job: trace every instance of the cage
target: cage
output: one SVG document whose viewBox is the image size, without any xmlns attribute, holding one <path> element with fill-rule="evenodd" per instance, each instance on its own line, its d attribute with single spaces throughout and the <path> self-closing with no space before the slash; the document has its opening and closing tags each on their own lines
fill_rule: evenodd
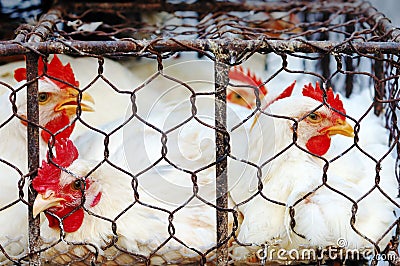
<svg viewBox="0 0 400 266">
<path fill-rule="evenodd" d="M 399 29 L 392 26 L 389 19 L 366 1 L 217 1 L 142 0 L 134 1 L 41 1 L 42 5 L 26 8 L 41 17 L 27 22 L 4 20 L 0 45 L 0 109 L 0 158 L 2 182 L 0 201 L 1 233 L 0 237 L 1 265 L 183 265 L 248 265 L 352 262 L 376 264 L 381 261 L 398 265 L 398 174 L 399 140 L 398 127 Z M 321 125 L 315 138 L 306 130 Z"/>
</svg>

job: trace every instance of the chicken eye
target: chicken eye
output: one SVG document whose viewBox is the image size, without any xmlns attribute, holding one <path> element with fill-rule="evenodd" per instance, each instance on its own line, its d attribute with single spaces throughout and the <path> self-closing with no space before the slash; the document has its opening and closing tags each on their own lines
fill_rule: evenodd
<svg viewBox="0 0 400 266">
<path fill-rule="evenodd" d="M 38 99 L 39 103 L 43 103 L 42 104 L 48 101 L 50 97 L 49 93 L 45 92 L 42 92 L 38 94 Z"/>
<path fill-rule="evenodd" d="M 321 119 L 320 115 L 319 115 L 316 113 L 310 113 L 308 116 L 308 120 L 312 122 L 319 122 Z"/>
<path fill-rule="evenodd" d="M 235 94 L 235 98 L 239 100 L 243 98 L 242 97 L 240 94 L 236 93 Z"/>
<path fill-rule="evenodd" d="M 82 190 L 84 188 L 84 184 L 82 180 L 78 179 L 76 180 L 71 184 L 71 188 L 74 190 Z"/>
</svg>

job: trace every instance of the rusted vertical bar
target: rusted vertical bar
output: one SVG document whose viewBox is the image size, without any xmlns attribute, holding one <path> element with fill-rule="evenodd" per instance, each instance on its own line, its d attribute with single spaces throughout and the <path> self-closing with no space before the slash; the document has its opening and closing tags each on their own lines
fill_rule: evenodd
<svg viewBox="0 0 400 266">
<path fill-rule="evenodd" d="M 385 90 L 385 83 L 380 81 L 374 83 L 375 92 L 374 112 L 377 116 L 381 113 L 383 109 L 383 104 L 378 100 L 382 100 L 384 98 Z M 374 71 L 375 75 L 379 80 L 383 80 L 384 78 L 384 74 L 383 55 L 381 54 L 377 54 L 376 57 L 383 60 L 375 60 L 374 63 Z"/>
<path fill-rule="evenodd" d="M 330 67 L 330 63 L 331 59 L 329 54 L 324 54 L 320 62 L 321 63 L 322 75 L 323 77 L 327 79 L 331 76 Z M 329 80 L 327 80 L 327 87 L 331 87 L 331 81 Z"/>
<path fill-rule="evenodd" d="M 39 166 L 39 128 L 33 124 L 39 124 L 38 88 L 38 82 L 36 81 L 28 85 L 27 90 L 27 119 L 33 123 L 28 123 L 27 129 L 28 167 L 30 173 L 33 173 L 28 177 L 32 180 L 37 174 L 37 170 Z M 29 265 L 40 265 L 39 255 L 34 252 L 39 248 L 40 226 L 40 217 L 33 218 L 32 206 L 36 196 L 36 194 L 32 187 L 28 190 L 28 201 L 30 205 L 28 209 L 29 235 L 29 246 L 30 260 Z M 26 55 L 27 82 L 33 80 L 38 76 L 38 55 L 31 53 Z"/>
<path fill-rule="evenodd" d="M 353 74 L 351 74 L 347 73 L 345 79 L 345 91 L 346 91 L 345 95 L 348 99 L 349 98 L 353 91 L 353 85 L 354 81 L 353 78 Z M 353 60 L 350 56 L 346 56 L 345 59 L 346 72 L 353 72 L 355 68 L 354 68 L 353 64 Z"/>
<path fill-rule="evenodd" d="M 331 76 L 330 66 L 331 58 L 329 53 L 322 55 L 321 61 L 320 62 L 320 66 L 316 66 L 319 67 L 320 67 L 322 71 L 322 76 L 327 79 Z M 329 32 L 321 32 L 319 36 L 319 40 L 324 41 L 330 40 L 329 39 Z M 325 12 L 326 13 L 323 13 L 321 20 L 324 21 L 325 21 L 329 20 L 330 14 Z M 331 84 L 330 80 L 327 80 L 327 84 L 326 84 L 329 88 L 331 85 Z"/>
<path fill-rule="evenodd" d="M 217 220 L 217 243 L 226 242 L 217 249 L 217 265 L 228 265 L 228 248 L 227 244 L 228 230 L 228 212 L 220 210 L 228 208 L 228 199 L 227 194 L 228 190 L 227 171 L 227 154 L 229 150 L 229 142 L 227 141 L 226 110 L 226 90 L 229 80 L 228 75 L 230 67 L 217 57 L 214 67 L 215 75 L 215 123 L 216 129 L 215 133 L 216 147 L 216 187 L 217 195 L 216 204 L 218 208 L 216 212 Z"/>
<path fill-rule="evenodd" d="M 345 81 L 345 88 L 346 92 L 345 96 L 349 98 L 353 91 L 353 87 L 354 79 L 353 74 L 346 74 Z M 345 59 L 346 72 L 352 72 L 356 69 L 355 68 L 353 64 L 353 60 L 351 56 L 346 56 Z M 353 34 L 355 30 L 355 28 L 354 24 L 350 24 L 346 26 L 346 32 L 349 34 Z M 344 20 L 349 21 L 351 20 L 355 17 L 351 15 L 346 15 L 346 19 Z"/>
<path fill-rule="evenodd" d="M 27 131 L 28 159 L 28 168 L 31 175 L 29 176 L 30 180 L 36 177 L 39 164 L 39 128 L 35 125 L 39 124 L 38 88 L 38 83 L 37 80 L 29 84 L 27 88 L 27 119 L 33 123 L 28 123 Z M 30 205 L 28 209 L 29 237 L 29 250 L 30 260 L 29 265 L 41 265 L 40 258 L 36 252 L 40 246 L 40 217 L 33 218 L 33 210 L 32 208 L 36 195 L 31 185 L 28 194 L 28 201 Z M 58 9 L 51 9 L 48 13 L 42 16 L 38 25 L 34 28 L 34 32 L 27 42 L 31 43 L 38 43 L 45 40 L 53 28 L 56 22 L 61 16 L 61 11 Z M 38 75 L 38 64 L 39 56 L 34 53 L 28 53 L 26 59 L 27 81 L 35 80 Z"/>
</svg>

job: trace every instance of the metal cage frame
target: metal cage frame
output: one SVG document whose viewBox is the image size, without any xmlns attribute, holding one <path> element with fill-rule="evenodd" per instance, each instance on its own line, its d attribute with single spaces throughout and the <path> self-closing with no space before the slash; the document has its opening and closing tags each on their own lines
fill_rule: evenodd
<svg viewBox="0 0 400 266">
<path fill-rule="evenodd" d="M 226 129 L 227 125 L 225 104 L 226 100 L 226 88 L 229 83 L 228 73 L 230 65 L 244 62 L 255 53 L 267 54 L 272 53 L 285 54 L 302 53 L 307 54 L 314 53 L 326 55 L 356 55 L 373 59 L 381 59 L 386 55 L 398 55 L 400 51 L 400 29 L 393 27 L 389 19 L 379 12 L 367 2 L 353 1 L 339 5 L 333 2 L 313 1 L 263 2 L 207 1 L 203 4 L 199 1 L 189 4 L 184 2 L 172 3 L 161 1 L 144 1 L 109 3 L 92 1 L 72 3 L 61 1 L 40 18 L 35 26 L 23 25 L 16 30 L 16 39 L 0 41 L 0 57 L 22 55 L 26 55 L 28 109 L 27 118 L 28 153 L 29 179 L 34 179 L 40 166 L 39 155 L 39 133 L 38 76 L 38 60 L 40 56 L 45 57 L 50 54 L 62 54 L 78 56 L 120 57 L 127 56 L 135 57 L 150 56 L 161 61 L 164 54 L 185 53 L 193 50 L 205 56 L 212 55 L 214 60 L 215 82 L 215 122 L 216 162 L 217 190 L 223 192 L 216 202 L 217 232 L 216 265 L 227 265 L 229 260 L 228 241 L 231 235 L 228 229 L 228 202 L 227 154 L 229 150 L 229 135 Z M 379 38 L 366 41 L 357 41 L 358 35 L 350 36 L 344 41 L 318 40 L 307 40 L 303 38 L 291 38 L 287 39 L 269 38 L 262 34 L 256 34 L 254 38 L 248 39 L 232 38 L 228 37 L 218 38 L 181 39 L 177 38 L 158 38 L 147 40 L 142 40 L 131 38 L 121 38 L 117 40 L 101 40 L 87 41 L 62 38 L 59 32 L 55 30 L 57 25 L 63 18 L 65 9 L 79 13 L 92 9 L 103 11 L 111 9 L 115 12 L 143 12 L 148 10 L 172 12 L 181 11 L 195 11 L 201 13 L 211 13 L 235 11 L 242 12 L 261 10 L 265 12 L 293 11 L 302 11 L 306 6 L 323 13 L 354 8 L 362 10 L 365 21 Z M 39 218 L 32 218 L 32 207 L 29 207 L 29 265 L 41 265 L 40 258 L 38 253 L 40 244 Z M 382 113 L 382 104 L 391 102 L 396 106 L 398 100 L 395 96 L 389 99 L 384 99 L 385 85 L 381 83 L 376 83 L 376 97 L 375 114 Z M 384 61 L 377 60 L 374 66 L 375 70 L 374 75 L 384 81 L 386 68 Z M 327 56 L 321 60 L 328 60 L 322 66 L 323 77 L 329 76 L 329 60 Z M 350 95 L 353 89 L 350 74 L 346 84 L 346 94 Z M 28 198 L 31 205 L 37 195 L 34 190 L 30 190 Z M 324 24 L 323 28 L 314 31 L 323 34 L 331 30 Z M 393 139 L 398 137 L 398 128 L 391 128 Z M 346 64 L 346 71 L 352 71 L 351 59 Z M 391 65 L 398 68 L 398 61 L 390 60 Z M 205 264 L 204 258 L 199 263 Z M 399 261 L 393 261 L 397 265 Z"/>
</svg>

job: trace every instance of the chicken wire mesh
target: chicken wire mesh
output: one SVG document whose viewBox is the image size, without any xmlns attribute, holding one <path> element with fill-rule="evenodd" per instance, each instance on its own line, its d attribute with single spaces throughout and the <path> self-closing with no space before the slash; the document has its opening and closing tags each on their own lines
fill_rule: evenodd
<svg viewBox="0 0 400 266">
<path fill-rule="evenodd" d="M 2 264 L 62 265 L 217 264 L 321 263 L 350 260 L 398 263 L 397 250 L 398 240 L 396 211 L 398 207 L 398 72 L 399 30 L 393 27 L 388 19 L 365 1 L 267 1 L 142 1 L 113 3 L 98 1 L 74 2 L 56 1 L 38 22 L 21 25 L 15 32 L 16 38 L 0 42 L 0 55 L 5 61 L 12 56 L 26 56 L 25 61 L 3 65 L 1 71 L 2 107 L 0 160 L 4 179 L 0 208 L 3 230 L 1 241 Z M 303 143 L 303 122 L 320 120 L 329 113 L 351 125 L 355 133 L 331 131 L 332 141 L 327 144 L 332 153 L 321 151 L 326 143 L 321 140 L 314 146 Z M 49 87 L 49 81 L 61 88 L 66 97 L 50 109 L 67 115 L 67 119 L 50 125 L 51 115 L 42 111 L 59 92 Z M 295 94 L 310 83 L 303 92 L 320 104 L 310 106 L 298 101 L 289 101 L 293 96 L 283 95 L 282 91 Z M 38 215 L 38 196 L 42 199 L 57 198 L 44 214 Z M 329 87 L 341 95 L 341 103 L 329 91 Z M 280 143 L 285 129 L 289 132 L 285 143 Z M 71 200 L 61 212 L 56 209 Z M 51 54 L 59 54 L 60 63 Z M 95 112 L 89 105 L 95 101 Z M 344 145 L 336 144 L 337 137 Z M 73 142 L 62 142 L 69 137 Z M 246 68 L 257 74 L 248 74 Z"/>
</svg>

